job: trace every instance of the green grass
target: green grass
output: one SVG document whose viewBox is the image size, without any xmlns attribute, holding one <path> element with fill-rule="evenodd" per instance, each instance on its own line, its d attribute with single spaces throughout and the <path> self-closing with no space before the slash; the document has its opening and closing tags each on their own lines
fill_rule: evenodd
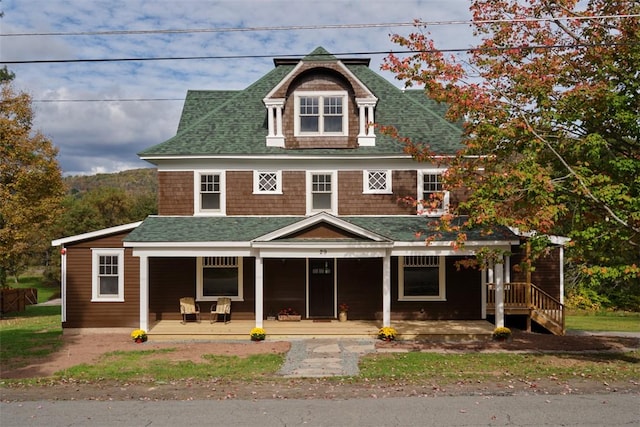
<svg viewBox="0 0 640 427">
<path fill-rule="evenodd" d="M 599 312 L 593 313 L 581 312 L 577 312 L 566 315 L 565 324 L 567 330 L 602 331 L 631 332 L 640 332 L 640 313 L 634 312 Z"/>
<path fill-rule="evenodd" d="M 62 333 L 60 311 L 60 306 L 28 306 L 24 312 L 8 313 L 0 323 L 0 364 L 4 367 L 18 367 L 28 365 L 33 358 L 45 356 L 59 349 L 62 344 Z"/>
<path fill-rule="evenodd" d="M 173 361 L 169 360 L 170 353 L 176 349 L 161 349 L 163 350 L 123 351 L 112 352 L 103 355 L 99 361 L 93 365 L 83 364 L 58 372 L 57 375 L 63 378 L 86 381 L 105 380 L 130 381 L 170 381 L 191 378 L 202 380 L 217 378 L 248 381 L 273 376 L 284 362 L 285 355 L 271 354 L 264 354 L 252 355 L 245 358 L 234 356 L 203 355 L 203 361 L 198 363 L 191 361 Z"/>
<path fill-rule="evenodd" d="M 434 382 L 439 383 L 454 383 L 458 381 L 483 381 L 504 378 L 517 378 L 523 380 L 535 380 L 541 378 L 551 378 L 561 380 L 579 377 L 606 381 L 637 380 L 640 375 L 640 351 L 636 351 L 623 354 L 599 353 L 578 355 L 572 354 L 521 354 L 505 353 L 483 354 L 478 353 L 460 354 L 447 354 L 414 352 L 397 354 L 377 354 L 362 358 L 360 364 L 362 379 L 390 381 L 395 380 L 412 383 Z"/>
</svg>

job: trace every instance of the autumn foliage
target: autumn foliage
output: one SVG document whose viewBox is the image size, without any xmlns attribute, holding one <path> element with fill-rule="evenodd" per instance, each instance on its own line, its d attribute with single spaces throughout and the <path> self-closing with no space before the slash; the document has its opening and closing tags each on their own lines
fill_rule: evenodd
<svg viewBox="0 0 640 427">
<path fill-rule="evenodd" d="M 407 55 L 389 55 L 384 65 L 408 86 L 423 86 L 427 95 L 449 106 L 447 115 L 450 120 L 464 123 L 464 148 L 446 163 L 450 166 L 444 180 L 448 188 L 468 188 L 470 197 L 455 207 L 451 216 L 469 215 L 467 226 L 503 224 L 528 232 L 557 234 L 570 237 L 572 242 L 568 249 L 569 273 L 568 290 L 578 293 L 593 289 L 610 306 L 640 308 L 640 74 L 640 2 L 596 0 L 581 3 L 574 0 L 487 0 L 472 2 L 473 30 L 479 44 L 462 55 L 448 55 L 437 48 L 424 25 L 416 21 L 417 31 L 407 36 L 394 35 L 393 39 Z M 407 152 L 422 161 L 439 162 L 430 154 L 428 140 L 408 144 Z"/>
</svg>

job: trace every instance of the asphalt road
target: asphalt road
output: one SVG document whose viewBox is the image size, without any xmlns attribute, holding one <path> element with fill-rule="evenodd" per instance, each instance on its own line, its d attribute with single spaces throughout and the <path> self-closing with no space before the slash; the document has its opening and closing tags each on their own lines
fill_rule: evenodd
<svg viewBox="0 0 640 427">
<path fill-rule="evenodd" d="M 611 393 L 592 395 L 538 395 L 427 397 L 333 400 L 268 400 L 184 401 L 40 401 L 0 403 L 0 423 L 1 427 L 24 426 L 172 426 L 212 425 L 269 427 L 276 426 L 534 426 L 640 426 L 640 395 Z"/>
</svg>

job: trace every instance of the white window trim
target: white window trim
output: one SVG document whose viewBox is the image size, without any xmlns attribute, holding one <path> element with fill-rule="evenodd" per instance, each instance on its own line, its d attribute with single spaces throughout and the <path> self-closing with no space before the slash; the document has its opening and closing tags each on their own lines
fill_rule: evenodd
<svg viewBox="0 0 640 427">
<path fill-rule="evenodd" d="M 274 171 L 263 170 L 261 171 L 253 171 L 253 194 L 268 194 L 275 195 L 273 194 L 279 195 L 283 194 L 282 191 L 282 170 Z M 276 189 L 272 191 L 259 190 L 259 179 L 260 175 L 266 173 L 276 173 Z"/>
<path fill-rule="evenodd" d="M 404 296 L 404 256 L 398 256 L 398 301 L 446 301 L 446 256 L 439 256 L 439 294 L 436 296 Z"/>
<path fill-rule="evenodd" d="M 209 301 L 214 302 L 220 297 L 229 297 L 233 301 L 244 301 L 243 294 L 243 257 L 237 256 L 238 280 L 238 295 L 234 296 L 204 296 L 203 283 L 203 257 L 197 257 L 196 270 L 196 301 Z"/>
<path fill-rule="evenodd" d="M 444 196 L 442 201 L 443 203 L 443 209 L 438 209 L 424 208 L 422 204 L 418 202 L 417 209 L 418 215 L 430 217 L 440 217 L 449 211 L 450 195 L 449 191 L 443 190 Z M 446 169 L 441 168 L 427 169 L 418 170 L 417 183 L 417 200 L 419 201 L 423 199 L 424 180 L 424 174 L 438 174 L 443 175 L 446 171 Z"/>
<path fill-rule="evenodd" d="M 92 297 L 91 302 L 124 302 L 124 275 L 125 271 L 124 266 L 124 248 L 92 248 Z M 118 256 L 118 294 L 113 296 L 101 296 L 99 290 L 99 256 Z"/>
<path fill-rule="evenodd" d="M 392 174 L 391 170 L 377 170 L 374 169 L 370 170 L 363 170 L 363 194 L 392 194 Z M 385 183 L 385 189 L 370 189 L 369 174 L 371 172 L 383 172 L 386 174 Z"/>
<path fill-rule="evenodd" d="M 348 95 L 346 91 L 296 91 L 294 95 L 294 136 L 348 136 L 349 132 L 348 113 L 349 109 L 348 102 Z M 303 132 L 300 128 L 300 116 L 299 112 L 300 108 L 300 97 L 318 97 L 322 98 L 327 97 L 342 97 L 342 132 L 324 132 L 322 127 L 324 122 L 320 120 L 318 132 Z M 319 102 L 319 114 L 322 119 L 324 112 L 324 102 Z"/>
<path fill-rule="evenodd" d="M 306 206 L 307 216 L 321 212 L 326 212 L 337 215 L 338 209 L 338 176 L 337 171 L 315 170 L 306 172 Z M 312 176 L 319 174 L 331 175 L 331 183 L 332 187 L 331 200 L 331 209 L 313 209 L 312 184 Z"/>
<path fill-rule="evenodd" d="M 194 170 L 194 216 L 217 216 L 226 214 L 226 175 L 224 170 Z M 200 179 L 202 175 L 219 175 L 220 179 L 220 210 L 202 209 L 201 206 Z"/>
</svg>

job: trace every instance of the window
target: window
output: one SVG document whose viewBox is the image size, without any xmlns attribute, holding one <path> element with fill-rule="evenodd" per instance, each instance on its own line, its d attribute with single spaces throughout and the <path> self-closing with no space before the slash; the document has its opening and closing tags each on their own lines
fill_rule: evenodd
<svg viewBox="0 0 640 427">
<path fill-rule="evenodd" d="M 364 186 L 363 191 L 364 193 L 383 194 L 388 194 L 392 192 L 391 179 L 391 171 L 387 170 L 365 170 L 363 173 L 363 182 Z"/>
<path fill-rule="evenodd" d="M 295 136 L 314 135 L 347 135 L 348 129 L 346 112 L 347 98 L 345 92 L 311 92 L 303 94 L 298 94 L 295 99 L 295 103 L 296 119 L 294 129 Z"/>
<path fill-rule="evenodd" d="M 224 214 L 224 174 L 221 172 L 195 172 L 195 208 L 194 210 L 196 214 Z"/>
<path fill-rule="evenodd" d="M 264 172 L 254 171 L 254 193 L 259 194 L 282 194 L 281 187 L 281 172 Z"/>
<path fill-rule="evenodd" d="M 92 302 L 120 302 L 124 301 L 124 249 L 92 249 Z"/>
<path fill-rule="evenodd" d="M 420 202 L 418 206 L 418 213 L 423 215 L 432 216 L 441 216 L 449 209 L 449 192 L 444 190 L 442 182 L 442 175 L 445 170 L 427 170 L 419 173 L 419 180 L 418 187 L 421 192 L 417 195 Z"/>
<path fill-rule="evenodd" d="M 337 196 L 336 192 L 337 184 L 335 181 L 335 176 L 334 172 L 310 172 L 307 177 L 308 185 L 308 192 L 307 207 L 308 213 L 312 213 L 324 211 L 331 212 L 336 212 Z"/>
<path fill-rule="evenodd" d="M 198 261 L 197 290 L 197 299 L 201 301 L 215 301 L 219 297 L 230 297 L 235 300 L 242 300 L 243 296 L 242 277 L 242 257 L 200 257 Z"/>
<path fill-rule="evenodd" d="M 399 258 L 399 300 L 445 300 L 445 261 L 444 257 L 436 256 L 407 256 Z"/>
</svg>

